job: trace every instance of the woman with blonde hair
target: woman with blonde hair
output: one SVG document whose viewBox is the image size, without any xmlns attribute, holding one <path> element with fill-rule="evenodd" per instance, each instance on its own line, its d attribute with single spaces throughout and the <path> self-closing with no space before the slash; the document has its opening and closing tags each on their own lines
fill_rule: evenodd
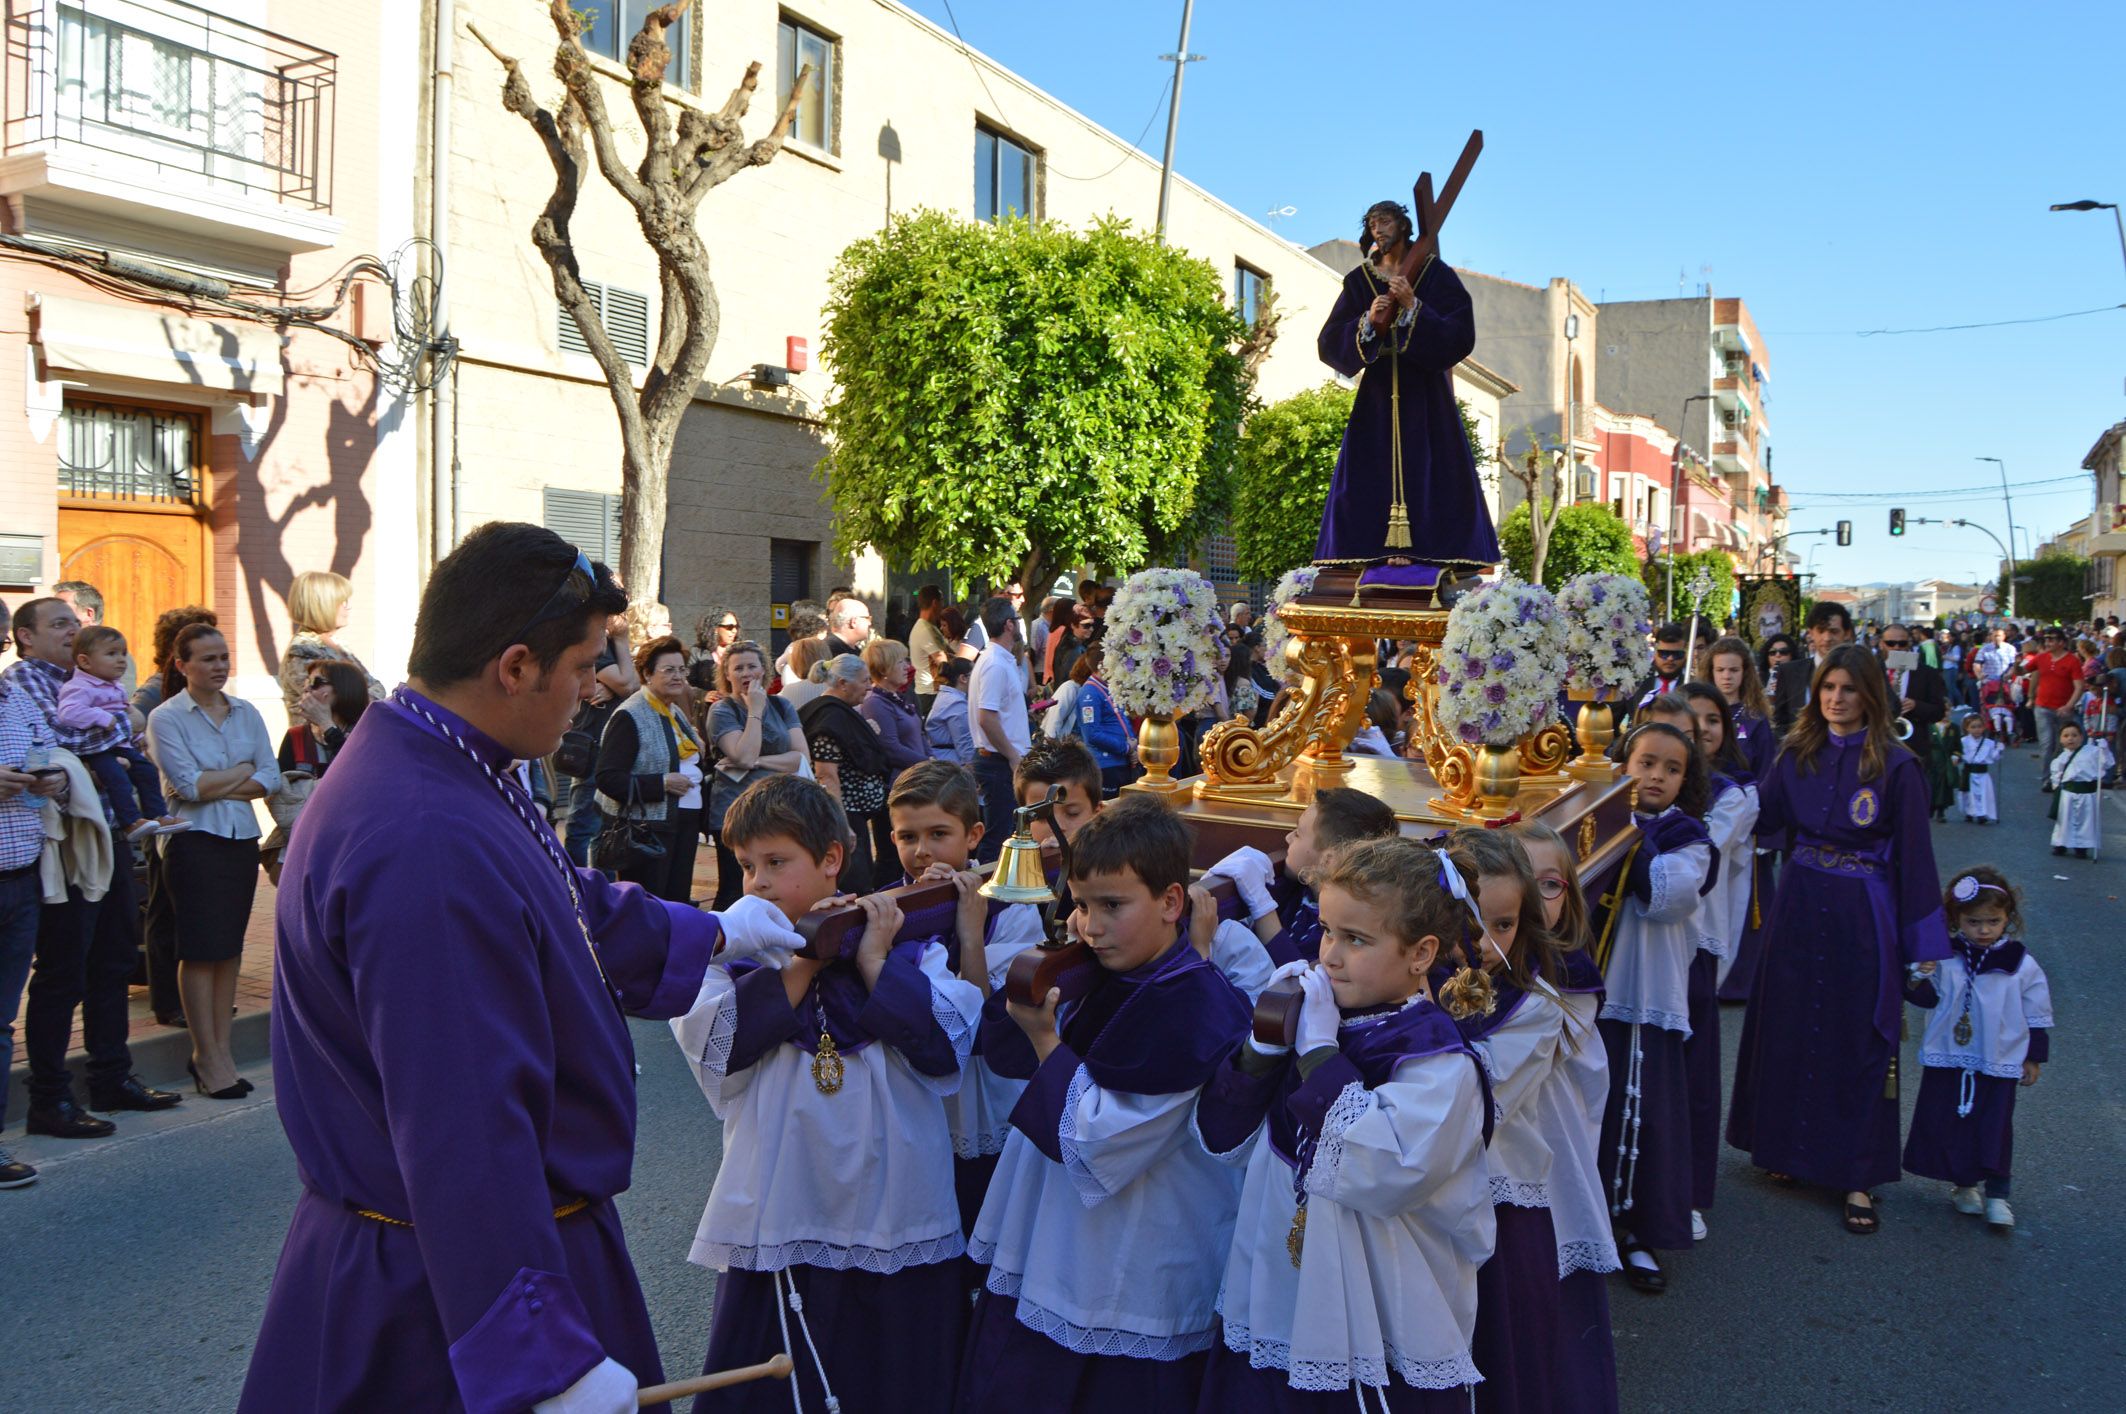
<svg viewBox="0 0 2126 1414">
<path fill-rule="evenodd" d="M 371 701 L 383 701 L 385 689 L 352 652 L 337 643 L 336 634 L 348 624 L 351 614 L 352 584 L 345 576 L 329 571 L 306 571 L 295 576 L 286 598 L 294 634 L 282 658 L 277 677 L 291 726 L 304 725 L 299 706 L 309 681 L 311 666 L 322 661 L 339 661 L 352 664 L 363 672 Z"/>
</svg>

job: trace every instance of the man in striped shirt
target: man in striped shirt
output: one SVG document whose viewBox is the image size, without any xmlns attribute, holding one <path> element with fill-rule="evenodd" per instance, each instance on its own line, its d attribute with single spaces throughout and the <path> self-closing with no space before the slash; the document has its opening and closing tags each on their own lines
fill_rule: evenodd
<svg viewBox="0 0 2126 1414">
<path fill-rule="evenodd" d="M 5 1113 L 12 1060 L 14 1024 L 32 962 L 42 905 L 38 866 L 43 840 L 42 811 L 64 792 L 63 778 L 32 774 L 33 755 L 50 749 L 53 740 L 33 697 L 9 694 L 0 680 L 0 1115 Z M 24 1187 L 35 1180 L 36 1170 L 0 1148 L 0 1188 Z M 10 623 L 10 611 L 0 603 L 0 638 L 6 638 Z"/>
</svg>

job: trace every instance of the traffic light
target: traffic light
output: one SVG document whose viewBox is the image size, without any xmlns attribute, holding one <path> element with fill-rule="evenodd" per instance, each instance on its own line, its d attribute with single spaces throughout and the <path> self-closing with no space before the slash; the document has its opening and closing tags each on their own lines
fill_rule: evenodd
<svg viewBox="0 0 2126 1414">
<path fill-rule="evenodd" d="M 1894 537 L 1901 536 L 1905 533 L 1905 511 L 1901 508 L 1892 508 L 1889 512 L 1889 534 Z"/>
<path fill-rule="evenodd" d="M 1852 542 L 1852 522 L 1848 520 L 1841 520 L 1836 523 L 1836 544 L 1841 547 L 1849 547 Z"/>
</svg>

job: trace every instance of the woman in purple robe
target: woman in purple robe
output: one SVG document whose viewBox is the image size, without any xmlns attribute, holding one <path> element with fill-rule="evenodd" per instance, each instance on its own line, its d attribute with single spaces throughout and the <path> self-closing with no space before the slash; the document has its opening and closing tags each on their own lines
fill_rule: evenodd
<svg viewBox="0 0 2126 1414">
<path fill-rule="evenodd" d="M 1314 559 L 1316 564 L 1393 564 L 1488 570 L 1501 555 L 1452 387 L 1451 370 L 1475 348 L 1475 326 L 1470 298 L 1454 271 L 1434 256 L 1410 282 L 1395 272 L 1412 235 L 1409 213 L 1396 202 L 1380 202 L 1365 214 L 1360 244 L 1369 261 L 1350 271 L 1317 340 L 1321 361 L 1359 383 L 1330 488 Z"/>
<path fill-rule="evenodd" d="M 1897 1057 L 1905 966 L 1950 955 L 1930 835 L 1928 786 L 1922 766 L 1893 736 L 1892 712 L 1879 662 L 1865 649 L 1850 645 L 1832 651 L 1817 671 L 1806 706 L 1761 787 L 1760 828 L 1791 829 L 1790 883 L 1777 892 L 1740 1044 L 1727 1139 L 1780 1182 L 1804 1182 L 1845 1193 L 1845 1227 L 1858 1235 L 1880 1229 L 1870 1190 L 1900 1177 Z"/>
<path fill-rule="evenodd" d="M 302 1183 L 239 1407 L 260 1414 L 318 1410 L 543 1410 L 559 1395 L 580 1411 L 634 1410 L 636 1387 L 663 1378 L 613 1198 L 629 1186 L 635 1127 L 635 1065 L 625 1015 L 679 1016 L 694 1003 L 718 939 L 797 939 L 770 904 L 708 915 L 574 867 L 510 767 L 554 750 L 589 689 L 606 619 L 626 602 L 607 573 L 539 526 L 495 523 L 479 528 L 436 568 L 421 604 L 406 686 L 369 711 L 313 794 L 285 858 L 277 905 L 272 1050 L 278 1105 Z"/>
</svg>

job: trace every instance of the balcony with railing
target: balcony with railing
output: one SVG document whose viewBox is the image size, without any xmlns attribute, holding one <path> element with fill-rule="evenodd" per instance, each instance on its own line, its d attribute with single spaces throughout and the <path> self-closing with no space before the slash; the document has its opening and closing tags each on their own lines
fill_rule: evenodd
<svg viewBox="0 0 2126 1414">
<path fill-rule="evenodd" d="M 87 213 L 268 251 L 291 252 L 329 247 L 341 226 L 331 215 L 337 64 L 334 54 L 180 0 L 7 0 L 4 144 L 0 144 L 0 194 L 54 210 L 54 225 Z"/>
</svg>

